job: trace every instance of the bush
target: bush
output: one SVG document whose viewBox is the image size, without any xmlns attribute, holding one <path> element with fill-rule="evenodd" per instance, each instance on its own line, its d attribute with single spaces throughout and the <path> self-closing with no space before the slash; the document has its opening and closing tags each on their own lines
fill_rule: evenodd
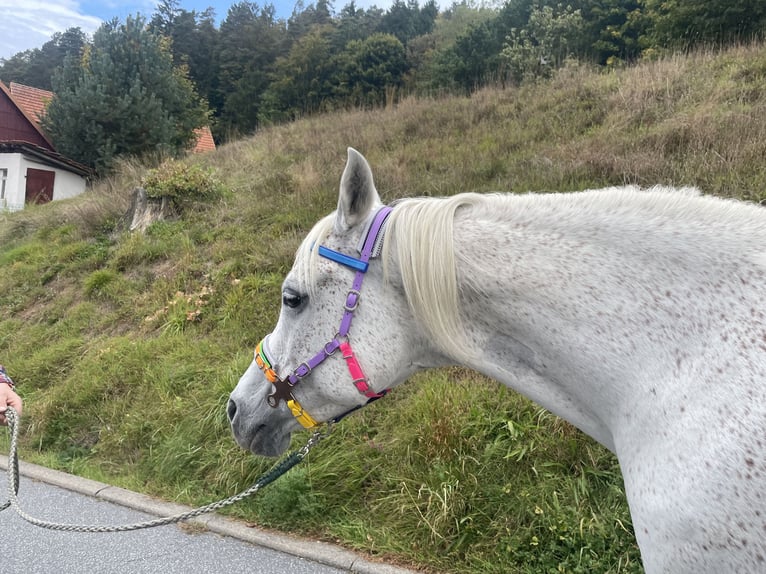
<svg viewBox="0 0 766 574">
<path fill-rule="evenodd" d="M 195 200 L 208 201 L 216 199 L 221 196 L 222 186 L 213 169 L 206 169 L 198 165 L 188 165 L 176 160 L 167 160 L 156 168 L 149 171 L 147 175 L 143 178 L 142 185 L 146 191 L 148 197 L 158 198 L 163 197 L 171 198 L 175 203 L 181 203 L 188 200 Z"/>
</svg>

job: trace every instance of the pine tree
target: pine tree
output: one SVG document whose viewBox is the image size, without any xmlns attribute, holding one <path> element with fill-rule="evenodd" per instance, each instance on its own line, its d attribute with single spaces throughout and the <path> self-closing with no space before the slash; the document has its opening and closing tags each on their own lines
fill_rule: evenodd
<svg viewBox="0 0 766 574">
<path fill-rule="evenodd" d="M 81 29 L 76 27 L 67 29 L 64 33 L 56 32 L 42 47 L 20 52 L 7 59 L 0 59 L 0 79 L 7 83 L 12 81 L 46 90 L 51 90 L 51 78 L 63 65 L 64 60 L 69 56 L 80 56 L 86 43 L 86 36 Z"/>
<path fill-rule="evenodd" d="M 54 82 L 55 96 L 42 123 L 61 153 L 94 168 L 101 174 L 107 173 L 112 167 L 116 158 L 122 156 L 142 156 L 155 153 L 176 154 L 188 148 L 194 141 L 193 130 L 206 122 L 206 111 L 184 71 L 173 67 L 172 56 L 160 37 L 148 31 L 143 17 L 137 16 L 120 25 L 117 19 L 105 24 L 94 34 L 93 42 L 81 59 L 70 58 Z"/>
<path fill-rule="evenodd" d="M 189 77 L 193 82 L 198 94 L 206 99 L 213 108 L 217 102 L 215 90 L 218 72 L 215 58 L 218 40 L 218 31 L 215 26 L 215 12 L 211 7 L 202 12 L 180 9 L 178 0 L 163 0 L 158 3 L 156 11 L 149 22 L 148 29 L 170 40 L 170 47 L 175 67 L 187 67 Z"/>
<path fill-rule="evenodd" d="M 285 50 L 287 32 L 284 21 L 276 20 L 274 5 L 267 5 L 262 8 L 256 3 L 244 1 L 232 4 L 225 20 L 221 23 L 217 57 L 219 64 L 218 87 L 218 101 L 223 102 L 218 120 L 219 134 L 225 137 L 253 132 L 257 127 L 261 114 L 262 98 L 269 84 L 270 74 L 277 58 Z"/>
<path fill-rule="evenodd" d="M 276 62 L 272 80 L 268 89 L 264 94 L 261 114 L 262 120 L 271 121 L 293 119 L 319 110 L 331 100 L 333 95 L 333 87 L 331 83 L 331 77 L 335 68 L 330 37 L 332 33 L 332 26 L 315 25 L 312 29 L 293 44 L 287 56 L 280 58 Z"/>
<path fill-rule="evenodd" d="M 766 4 L 761 0 L 645 0 L 645 8 L 654 28 L 653 33 L 655 42 L 661 46 L 676 48 L 687 48 L 699 45 L 718 45 L 731 43 L 737 41 L 747 41 L 764 36 L 764 27 L 766 23 Z"/>
</svg>

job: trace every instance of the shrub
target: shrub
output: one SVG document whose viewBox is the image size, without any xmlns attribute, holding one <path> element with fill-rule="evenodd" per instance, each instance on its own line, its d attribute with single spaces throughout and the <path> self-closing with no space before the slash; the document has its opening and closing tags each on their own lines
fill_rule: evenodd
<svg viewBox="0 0 766 574">
<path fill-rule="evenodd" d="M 210 201 L 220 197 L 222 190 L 222 186 L 213 169 L 206 169 L 197 164 L 189 165 L 176 160 L 169 160 L 164 162 L 156 168 L 149 171 L 143 179 L 142 184 L 148 196 L 156 198 L 163 197 L 171 198 L 175 203 L 182 203 L 188 200 Z"/>
</svg>

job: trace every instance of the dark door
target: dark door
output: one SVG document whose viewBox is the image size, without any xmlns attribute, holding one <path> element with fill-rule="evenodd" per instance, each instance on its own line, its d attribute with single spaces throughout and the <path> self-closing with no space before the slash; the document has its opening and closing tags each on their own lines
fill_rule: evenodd
<svg viewBox="0 0 766 574">
<path fill-rule="evenodd" d="M 41 204 L 49 202 L 53 199 L 53 194 L 55 175 L 54 171 L 43 170 L 28 168 L 26 178 L 26 188 L 25 203 Z"/>
</svg>

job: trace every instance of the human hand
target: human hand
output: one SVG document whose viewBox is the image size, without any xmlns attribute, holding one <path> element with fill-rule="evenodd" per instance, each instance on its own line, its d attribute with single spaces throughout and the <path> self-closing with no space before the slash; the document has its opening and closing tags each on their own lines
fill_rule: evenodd
<svg viewBox="0 0 766 574">
<path fill-rule="evenodd" d="M 5 413 L 9 405 L 14 408 L 19 416 L 21 416 L 22 410 L 22 401 L 18 394 L 15 393 L 8 385 L 0 384 L 0 425 L 8 425 Z"/>
<path fill-rule="evenodd" d="M 7 425 L 8 423 L 5 414 L 9 406 L 14 408 L 17 412 L 20 417 L 22 410 L 22 401 L 18 394 L 14 390 L 12 381 L 5 371 L 1 364 L 0 367 L 0 425 Z"/>
</svg>

